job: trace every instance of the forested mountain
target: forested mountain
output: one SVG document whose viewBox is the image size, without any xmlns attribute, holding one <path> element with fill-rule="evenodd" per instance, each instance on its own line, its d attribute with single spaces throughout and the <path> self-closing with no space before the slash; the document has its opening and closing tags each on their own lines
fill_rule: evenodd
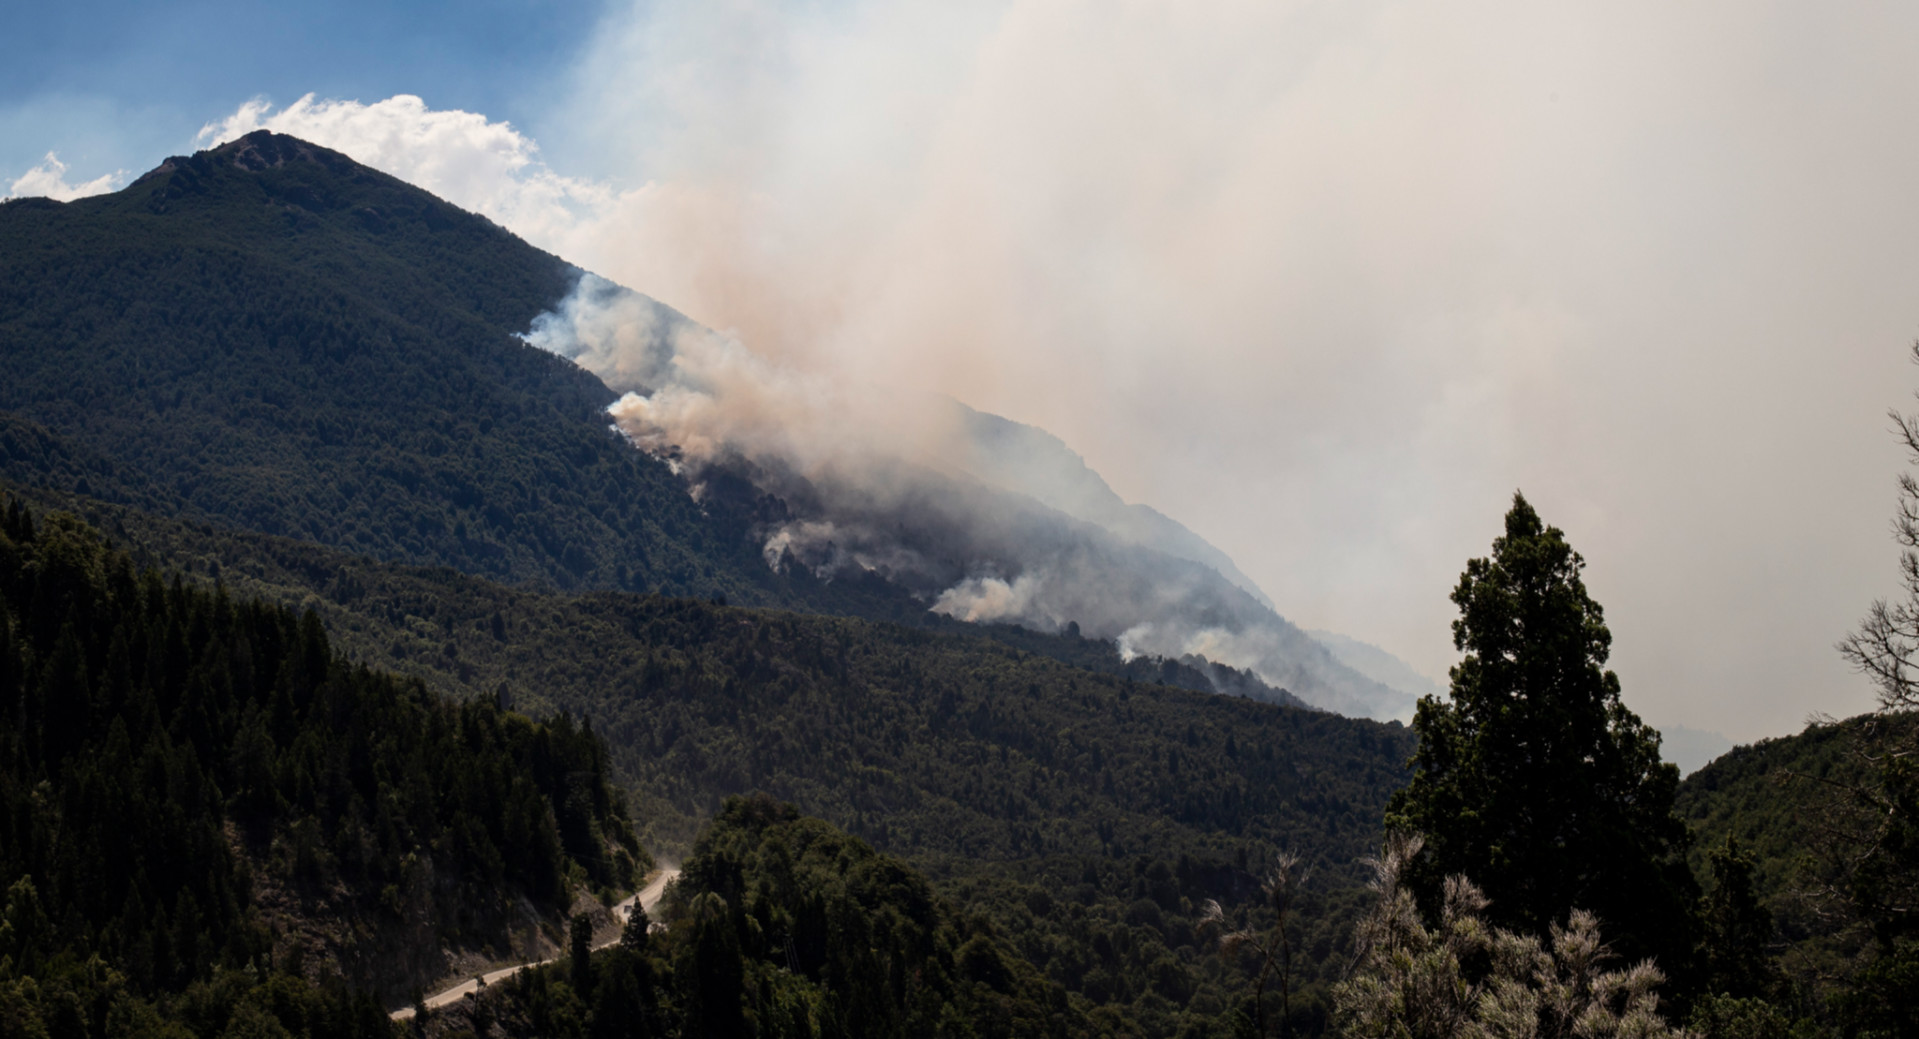
<svg viewBox="0 0 1919 1039">
<path fill-rule="evenodd" d="M 111 619 L 58 657 L 65 608 L 24 600 L 12 613 L 52 632 L 16 638 L 33 690 L 57 658 L 103 742 L 76 759 L 22 758 L 15 819 L 30 823 L 43 781 L 68 798 L 61 767 L 110 770 L 75 787 L 89 797 L 129 788 L 187 745 L 210 796 L 186 814 L 190 831 L 229 850 L 192 883 L 212 950 L 163 978 L 140 974 L 180 942 L 176 893 L 79 895 L 92 847 L 68 852 L 38 829 L 8 847 L 68 857 L 17 869 L 58 913 L 65 967 L 40 959 L 26 977 L 78 979 L 96 951 L 152 1013 L 214 1036 L 260 984 L 285 985 L 360 1021 L 368 1007 L 321 978 L 329 970 L 391 1002 L 421 980 L 550 941 L 515 905 L 551 922 L 570 895 L 626 890 L 650 848 L 702 856 L 731 840 L 834 849 L 834 863 L 903 863 L 941 901 L 928 977 L 949 978 L 944 1007 L 984 1008 L 1017 998 L 1108 1035 L 1222 1034 L 1243 1016 L 1257 961 L 1221 948 L 1202 918 L 1211 899 L 1249 928 L 1274 920 L 1260 881 L 1285 851 L 1313 865 L 1312 880 L 1292 907 L 1291 1021 L 1305 1035 L 1321 1030 L 1364 896 L 1358 859 L 1377 850 L 1381 812 L 1413 749 L 1407 729 L 1307 709 L 1256 675 L 1202 659 L 1134 655 L 1074 627 L 973 624 L 928 610 L 927 591 L 874 568 L 826 569 L 764 554 L 766 539 L 805 511 L 735 473 L 705 471 L 697 482 L 608 429 L 612 389 L 588 372 L 515 337 L 566 293 L 579 273 L 489 224 L 337 155 L 287 138 L 259 135 L 162 166 L 123 192 L 63 205 L 27 200 L 0 209 L 0 476 L 37 505 L 17 542 L 91 545 Z M 173 623 L 211 638 L 205 682 L 183 693 L 135 666 L 127 688 L 160 681 L 153 717 L 116 691 L 119 631 L 134 661 Z M 1074 549 L 1086 524 L 1027 497 L 1008 513 L 1071 558 L 1129 560 L 1149 547 Z M 766 795 L 819 822 L 749 811 L 751 836 L 699 837 L 733 795 Z M 167 806 L 132 798 L 102 816 L 123 841 L 150 846 Z M 1158 553 L 1219 602 L 1257 612 L 1258 600 L 1201 564 Z M 1193 556 L 1182 528 L 1127 510 L 1149 535 Z M 78 511 L 131 554 L 123 560 L 48 507 Z M 969 945 L 992 953 L 969 967 L 937 957 Z"/>
<path fill-rule="evenodd" d="M 0 927 L 0 1026 L 17 1035 L 153 1035 L 175 1026 L 217 1035 L 232 1017 L 270 1015 L 299 1034 L 386 1035 L 386 1015 L 374 997 L 396 998 L 443 975 L 462 954 L 534 950 L 577 890 L 629 889 L 650 862 L 629 825 L 624 795 L 612 787 L 605 744 L 565 716 L 542 725 L 484 702 L 456 705 L 409 681 L 350 665 L 333 650 L 318 618 L 188 585 L 136 566 L 71 517 L 35 517 L 13 499 L 0 502 L 0 870 L 8 884 Z"/>
<path fill-rule="evenodd" d="M 264 133 L 194 157 L 171 159 L 121 192 L 62 204 L 27 198 L 0 205 L 0 408 L 44 426 L 73 447 L 66 458 L 74 485 L 101 497 L 417 564 L 441 564 L 506 580 L 537 580 L 561 587 L 628 587 L 785 602 L 772 575 L 737 530 L 695 504 L 665 465 L 634 451 L 609 430 L 603 410 L 615 397 L 596 377 L 512 337 L 567 291 L 575 271 L 488 222 L 322 148 Z M 16 446 L 4 461 L 14 478 L 40 483 L 32 447 Z"/>
<path fill-rule="evenodd" d="M 839 538 L 804 544 L 828 486 L 768 483 L 766 466 L 707 471 L 691 484 L 670 460 L 637 451 L 610 428 L 608 383 L 520 338 L 584 281 L 582 273 L 486 221 L 329 150 L 263 131 L 195 156 L 172 158 L 121 192 L 64 203 L 22 198 L 0 206 L 0 433 L 0 475 L 176 515 L 315 542 L 390 561 L 447 565 L 481 577 L 573 589 L 642 590 L 874 618 L 907 619 L 978 581 L 1038 581 L 1057 590 L 1005 615 L 953 608 L 954 615 L 1063 630 L 1082 620 L 1087 634 L 1111 640 L 1131 632 L 1129 650 L 1178 659 L 1206 644 L 1265 677 L 1242 692 L 1284 685 L 1345 713 L 1396 715 L 1404 698 L 1347 668 L 1272 611 L 1224 556 L 1166 517 L 1123 504 L 1061 444 L 1037 430 L 967 411 L 973 469 L 1016 485 L 994 490 L 938 479 L 920 500 L 945 502 L 935 514 L 882 516 L 835 511 Z M 861 554 L 861 540 L 884 528 L 926 566 L 888 566 Z M 1083 522 L 1030 496 L 1077 465 L 1053 503 L 1095 517 Z M 647 300 L 679 326 L 692 323 Z"/>
</svg>

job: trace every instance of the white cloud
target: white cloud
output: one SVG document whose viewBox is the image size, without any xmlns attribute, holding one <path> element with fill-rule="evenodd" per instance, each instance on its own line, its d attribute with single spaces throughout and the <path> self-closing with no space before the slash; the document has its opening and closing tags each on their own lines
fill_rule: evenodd
<svg viewBox="0 0 1919 1039">
<path fill-rule="evenodd" d="M 399 95 L 371 104 L 350 100 L 318 100 L 311 93 L 280 110 L 263 100 L 249 101 L 225 119 L 203 126 L 195 143 L 209 148 L 260 129 L 288 134 L 341 152 L 360 162 L 421 187 L 464 208 L 482 214 L 536 243 L 574 259 L 581 228 L 600 225 L 621 203 L 621 194 L 604 184 L 558 175 L 539 160 L 537 144 L 505 121 L 496 122 L 479 113 L 429 109 L 417 95 Z"/>
<path fill-rule="evenodd" d="M 124 184 L 127 175 L 125 170 L 112 172 L 78 184 L 70 184 L 65 180 L 69 167 L 58 159 L 56 153 L 48 152 L 43 161 L 12 182 L 4 198 L 33 197 L 45 197 L 64 202 L 114 191 Z"/>
</svg>

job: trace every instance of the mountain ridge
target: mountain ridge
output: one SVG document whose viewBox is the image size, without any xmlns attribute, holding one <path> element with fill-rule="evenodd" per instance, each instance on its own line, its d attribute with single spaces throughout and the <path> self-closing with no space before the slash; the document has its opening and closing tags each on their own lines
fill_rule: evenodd
<svg viewBox="0 0 1919 1039">
<path fill-rule="evenodd" d="M 1025 517 L 994 535 L 1014 539 L 987 552 L 978 517 L 959 509 L 920 532 L 945 588 L 912 589 L 866 564 L 800 576 L 767 549 L 779 531 L 808 529 L 798 484 L 775 489 L 715 473 L 698 497 L 674 461 L 634 450 L 606 427 L 615 389 L 589 369 L 527 345 L 528 334 L 583 281 L 583 273 L 479 218 L 328 149 L 263 131 L 192 156 L 173 156 L 120 192 L 61 204 L 10 202 L 0 209 L 0 351 L 14 377 L 0 388 L 0 408 L 57 433 L 95 495 L 417 565 L 447 565 L 486 577 L 569 588 L 641 589 L 881 619 L 905 619 L 932 606 L 968 618 L 1065 631 L 1070 621 L 1130 652 L 1177 661 L 1192 654 L 1262 673 L 1266 683 L 1350 714 L 1374 714 L 1394 693 L 1346 669 L 1267 607 L 1229 559 L 1175 523 L 1124 503 L 1051 434 L 972 412 L 980 423 L 1046 447 L 1054 470 L 1070 458 L 1111 522 L 1176 551 L 1171 555 L 1095 524 L 1098 536 L 1060 523 L 1049 506 L 1027 496 L 998 515 Z M 1070 615 L 981 611 L 982 599 L 1042 577 L 1041 565 L 1081 574 Z M 1132 619 L 1088 579 L 1125 574 Z M 14 479 L 34 480 L 28 449 L 9 462 Z M 926 483 L 955 506 L 971 506 L 951 485 Z M 941 595 L 971 600 L 942 608 Z M 845 536 L 821 549 L 848 550 Z"/>
</svg>

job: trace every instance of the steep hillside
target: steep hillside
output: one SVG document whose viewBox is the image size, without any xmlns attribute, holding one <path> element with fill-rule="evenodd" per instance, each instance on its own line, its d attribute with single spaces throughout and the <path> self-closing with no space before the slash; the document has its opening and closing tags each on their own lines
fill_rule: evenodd
<svg viewBox="0 0 1919 1039">
<path fill-rule="evenodd" d="M 1834 786 L 1859 782 L 1868 775 L 1869 766 L 1859 753 L 1879 744 L 1888 734 L 1865 741 L 1872 715 L 1842 721 L 1810 724 L 1801 733 L 1737 747 L 1681 781 L 1675 811 L 1695 829 L 1694 870 L 1703 870 L 1706 854 L 1730 835 L 1752 852 L 1756 859 L 1755 888 L 1765 901 L 1781 904 L 1810 878 L 1803 871 L 1825 843 L 1820 836 L 1824 809 Z"/>
<path fill-rule="evenodd" d="M 807 375 L 760 357 L 734 338 L 699 326 L 650 299 L 587 273 L 555 309 L 537 318 L 527 340 L 577 361 L 624 393 L 608 413 L 636 446 L 683 471 L 701 502 L 756 517 L 748 532 L 768 564 L 786 577 L 806 573 L 828 584 L 878 574 L 933 611 L 971 622 L 1019 624 L 1047 632 L 1076 631 L 1120 645 L 1122 651 L 1178 659 L 1197 655 L 1253 673 L 1316 706 L 1354 716 L 1395 717 L 1410 714 L 1411 698 L 1354 670 L 1279 614 L 1222 553 L 1173 521 L 1149 509 L 1128 505 L 1059 440 L 1035 428 L 976 412 L 951 400 Z"/>
<path fill-rule="evenodd" d="M 1137 1037 L 1245 1035 L 1250 1027 L 1244 962 L 1218 953 L 1204 927 L 1195 930 L 1188 902 L 1234 894 L 1208 882 L 1209 869 L 1184 861 L 1176 872 L 1159 863 L 1100 876 L 1094 867 L 1064 883 L 1042 873 L 1001 892 L 930 884 L 923 872 L 791 807 L 752 797 L 730 801 L 706 831 L 662 914 L 673 926 L 644 936 L 631 931 L 617 948 L 527 972 L 425 1022 L 429 1039 L 476 1034 L 511 1039 L 579 1039 L 602 1035 L 811 1037 L 825 1035 L 872 1037 L 940 1035 Z M 1289 1035 L 1320 1035 L 1326 1022 L 1313 985 L 1293 991 Z M 1106 883 L 1132 890 L 1117 913 L 1095 894 Z M 1313 950 L 1325 935 L 1294 931 L 1301 950 Z"/>
<path fill-rule="evenodd" d="M 756 1037 L 989 1035 L 1069 1037 L 1098 1035 L 1061 986 L 1049 982 L 1013 948 L 987 930 L 970 928 L 964 911 L 940 900 L 911 866 L 785 806 L 759 799 L 732 801 L 704 834 L 677 885 L 668 915 L 676 925 L 659 934 L 629 933 L 619 947 L 523 974 L 426 1023 L 430 1038 L 489 1033 L 513 1039 L 586 1039 L 590 1036 Z"/>
<path fill-rule="evenodd" d="M 875 468 L 863 486 L 893 482 L 896 493 L 823 508 L 834 485 L 770 481 L 771 470 L 746 463 L 684 479 L 673 451 L 638 452 L 610 427 L 616 394 L 594 374 L 522 339 L 551 344 L 555 308 L 589 277 L 483 220 L 328 150 L 264 131 L 193 156 L 172 158 L 121 192 L 63 204 L 29 198 L 0 205 L 0 357 L 11 377 L 0 385 L 1 473 L 15 480 L 417 565 L 445 565 L 492 579 L 574 588 L 639 590 L 897 620 L 933 608 L 963 619 L 1084 632 L 1149 657 L 1207 656 L 1261 676 L 1226 687 L 1262 696 L 1281 686 L 1343 713 L 1395 715 L 1394 692 L 1349 670 L 1277 615 L 1224 555 L 1164 516 L 1123 503 L 1056 438 L 962 408 L 955 437 L 990 487 Z M 673 357 L 660 342 L 595 369 L 623 391 Z M 986 608 L 997 582 L 1039 582 L 1058 592 L 1015 609 Z M 655 302 L 629 294 L 649 329 L 711 334 Z M 861 541 L 884 529 L 925 566 L 867 551 Z M 914 518 L 895 508 L 904 493 L 940 511 Z M 35 426 L 63 445 L 55 458 Z"/>
<path fill-rule="evenodd" d="M 575 272 L 488 222 L 327 150 L 263 132 L 189 158 L 172 158 L 122 192 L 63 204 L 27 198 L 0 206 L 0 407 L 43 426 L 74 447 L 68 486 L 198 519 L 314 541 L 384 558 L 565 587 L 632 587 L 778 602 L 777 583 L 737 531 L 698 508 L 666 465 L 633 451 L 608 429 L 603 410 L 615 397 L 596 377 L 513 337 L 566 292 Z M 32 484 L 47 478 L 16 452 L 6 459 L 10 476 Z"/>
<path fill-rule="evenodd" d="M 1846 894 L 1845 863 L 1858 849 L 1846 836 L 1873 822 L 1884 809 L 1855 802 L 1849 791 L 1873 779 L 1873 757 L 1895 748 L 1909 748 L 1919 717 L 1867 715 L 1838 722 L 1814 723 L 1798 734 L 1738 747 L 1683 780 L 1675 808 L 1694 828 L 1693 868 L 1706 877 L 1706 856 L 1733 837 L 1754 860 L 1753 887 L 1774 921 L 1771 949 L 1791 986 L 1800 1012 L 1844 1016 L 1850 989 L 1883 954 L 1867 922 L 1858 916 Z M 1894 977 L 1880 980 L 1892 991 L 1910 987 Z"/>
<path fill-rule="evenodd" d="M 605 747 L 565 717 L 543 725 L 485 704 L 452 705 L 414 683 L 351 665 L 334 652 L 317 618 L 165 580 L 106 547 L 92 530 L 66 516 L 34 517 L 15 500 L 0 500 L 0 743 L 0 876 L 7 884 L 0 927 L 0 1019 L 13 1035 L 162 1034 L 163 1022 L 185 1018 L 205 1035 L 218 1033 L 227 1017 L 266 1014 L 302 1035 L 386 1035 L 384 1010 L 340 984 L 393 1001 L 470 961 L 537 949 L 577 891 L 630 889 L 648 862 L 628 823 L 623 796 L 609 787 Z M 68 1016 L 90 1006 L 95 1020 L 76 1031 Z"/>
</svg>

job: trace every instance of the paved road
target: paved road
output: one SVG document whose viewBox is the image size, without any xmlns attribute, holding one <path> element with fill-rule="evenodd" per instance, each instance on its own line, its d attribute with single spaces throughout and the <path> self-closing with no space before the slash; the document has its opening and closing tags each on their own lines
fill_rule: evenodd
<svg viewBox="0 0 1919 1039">
<path fill-rule="evenodd" d="M 655 908 L 663 895 L 665 888 L 681 873 L 677 867 L 660 870 L 637 894 L 611 907 L 615 917 L 623 924 L 627 921 L 636 901 L 649 911 Z M 428 1009 L 435 1009 L 450 1004 L 479 989 L 481 982 L 471 978 L 427 997 L 425 1001 Z M 534 962 L 516 964 L 485 973 L 479 977 L 488 986 L 504 980 L 526 967 L 543 965 L 555 961 L 551 959 Z M 407 1007 L 390 1013 L 392 1020 L 409 1020 L 415 1015 L 416 1007 Z M 596 949 L 608 947 L 618 941 L 618 936 L 596 945 Z"/>
</svg>

